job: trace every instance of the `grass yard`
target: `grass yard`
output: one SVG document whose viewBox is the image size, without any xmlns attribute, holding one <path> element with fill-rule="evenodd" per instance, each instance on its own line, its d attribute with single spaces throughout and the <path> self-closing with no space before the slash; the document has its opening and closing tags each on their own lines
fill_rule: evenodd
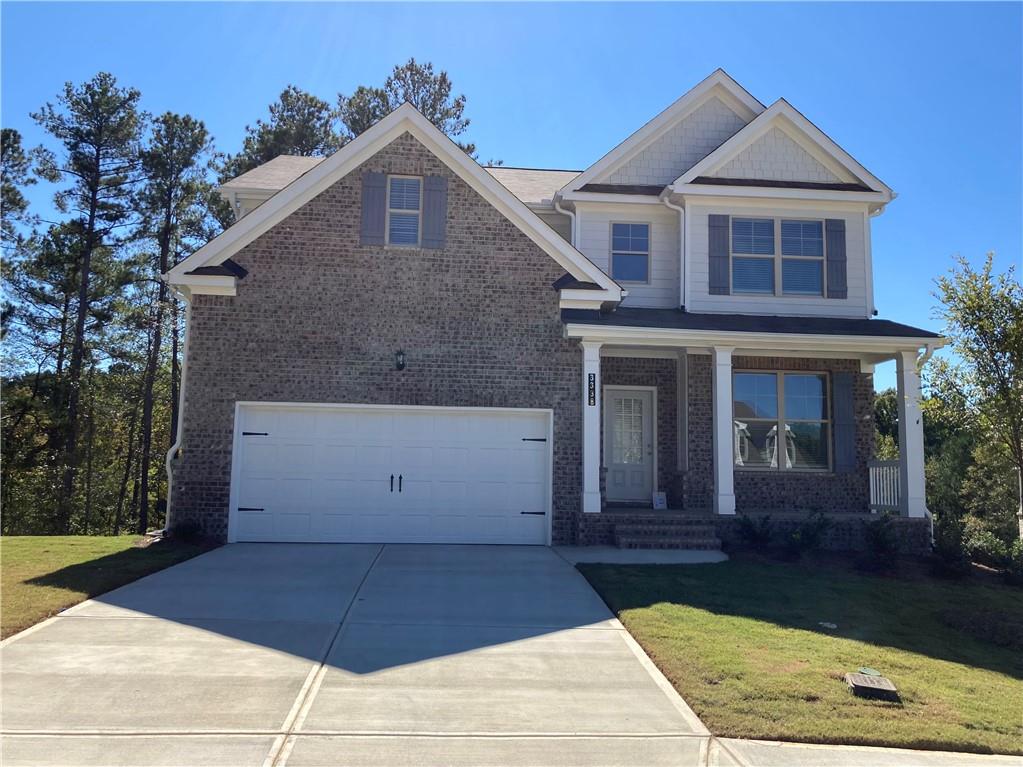
<svg viewBox="0 0 1023 767">
<path fill-rule="evenodd" d="M 192 557 L 208 549 L 201 546 L 163 541 L 142 547 L 138 535 L 123 536 L 21 536 L 0 538 L 0 636 L 6 637 L 45 619 L 70 606 Z"/>
<path fill-rule="evenodd" d="M 1023 592 L 992 580 L 944 581 L 918 575 L 902 579 L 863 575 L 839 563 L 793 564 L 734 559 L 724 564 L 694 566 L 636 566 L 578 565 L 586 577 L 713 733 L 723 736 L 823 743 L 857 744 L 1009 754 L 1023 754 Z M 875 668 L 897 685 L 902 702 L 871 701 L 854 696 L 843 681 L 844 674 L 864 666 Z M 836 629 L 821 627 L 820 622 L 838 624 Z"/>
</svg>

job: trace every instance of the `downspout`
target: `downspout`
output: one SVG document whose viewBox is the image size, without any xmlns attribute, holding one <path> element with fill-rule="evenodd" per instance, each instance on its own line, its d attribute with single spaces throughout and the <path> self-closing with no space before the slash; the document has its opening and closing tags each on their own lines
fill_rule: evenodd
<svg viewBox="0 0 1023 767">
<path fill-rule="evenodd" d="M 685 208 L 671 203 L 669 198 L 670 190 L 665 190 L 660 197 L 661 201 L 670 209 L 678 211 L 679 215 L 679 252 L 680 256 L 679 263 L 679 302 L 680 308 L 685 309 L 686 298 L 685 287 L 686 289 L 685 270 L 686 259 L 685 248 Z"/>
<path fill-rule="evenodd" d="M 190 293 L 186 290 L 175 290 L 185 303 L 185 331 L 183 343 L 176 438 L 166 454 L 165 461 L 165 466 L 167 477 L 167 491 L 164 534 L 169 534 L 172 528 L 172 483 L 173 479 L 172 462 L 174 457 L 180 449 L 183 441 L 184 412 L 185 408 L 191 322 L 191 312 L 192 306 Z"/>
<path fill-rule="evenodd" d="M 577 249 L 576 212 L 564 208 L 561 206 L 561 202 L 558 196 L 554 196 L 553 203 L 555 210 L 561 214 L 568 216 L 570 219 L 570 244 Z"/>
</svg>

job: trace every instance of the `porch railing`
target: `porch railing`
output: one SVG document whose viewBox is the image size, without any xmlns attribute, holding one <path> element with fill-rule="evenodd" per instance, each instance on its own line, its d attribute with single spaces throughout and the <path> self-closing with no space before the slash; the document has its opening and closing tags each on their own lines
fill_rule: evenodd
<svg viewBox="0 0 1023 767">
<path fill-rule="evenodd" d="M 871 460 L 869 464 L 870 508 L 872 512 L 887 511 L 898 511 L 900 498 L 900 473 L 898 460 Z"/>
</svg>

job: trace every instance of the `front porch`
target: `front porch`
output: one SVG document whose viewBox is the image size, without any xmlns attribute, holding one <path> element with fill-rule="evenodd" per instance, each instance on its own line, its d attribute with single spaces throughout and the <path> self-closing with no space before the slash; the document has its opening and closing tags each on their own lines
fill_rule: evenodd
<svg viewBox="0 0 1023 767">
<path fill-rule="evenodd" d="M 914 341 L 799 336 L 790 333 L 760 334 L 755 345 L 743 334 L 731 334 L 730 344 L 696 345 L 700 335 L 678 333 L 679 345 L 668 344 L 662 329 L 612 328 L 572 328 L 570 334 L 579 337 L 583 355 L 583 487 L 581 513 L 577 515 L 577 541 L 581 544 L 614 544 L 625 546 L 714 548 L 733 534 L 736 514 L 770 514 L 783 525 L 817 511 L 838 517 L 846 531 L 837 535 L 847 542 L 858 536 L 845 521 L 858 524 L 880 511 L 891 511 L 908 520 L 929 518 L 924 495 L 923 442 L 917 348 Z M 893 358 L 897 367 L 901 456 L 897 462 L 879 463 L 874 458 L 873 365 Z"/>
</svg>

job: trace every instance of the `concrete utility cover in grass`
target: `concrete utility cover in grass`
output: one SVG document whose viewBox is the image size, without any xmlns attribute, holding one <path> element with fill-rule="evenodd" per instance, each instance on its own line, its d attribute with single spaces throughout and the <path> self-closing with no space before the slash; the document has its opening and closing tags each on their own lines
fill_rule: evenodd
<svg viewBox="0 0 1023 767">
<path fill-rule="evenodd" d="M 859 673 L 849 673 L 845 675 L 845 680 L 855 694 L 864 697 L 882 698 L 892 700 L 898 699 L 898 693 L 894 684 L 887 678 L 882 676 Z"/>
</svg>

